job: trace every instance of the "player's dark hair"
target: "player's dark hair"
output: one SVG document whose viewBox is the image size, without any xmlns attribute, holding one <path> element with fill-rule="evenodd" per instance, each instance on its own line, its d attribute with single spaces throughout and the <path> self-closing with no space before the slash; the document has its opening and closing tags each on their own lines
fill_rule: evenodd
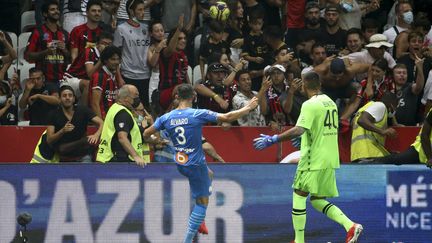
<svg viewBox="0 0 432 243">
<path fill-rule="evenodd" d="M 108 59 L 109 59 L 116 54 L 121 58 L 121 49 L 115 46 L 107 46 L 102 52 L 100 56 L 101 61 L 104 65 L 106 63 Z"/>
<path fill-rule="evenodd" d="M 319 76 L 316 72 L 312 71 L 311 71 L 304 74 L 303 75 L 303 80 L 305 88 L 309 90 L 319 90 L 321 86 L 321 84 Z"/>
<path fill-rule="evenodd" d="M 177 87 L 177 91 L 178 99 L 181 100 L 185 100 L 192 99 L 194 96 L 194 90 L 191 84 L 185 83 L 183 84 L 182 84 Z"/>
</svg>

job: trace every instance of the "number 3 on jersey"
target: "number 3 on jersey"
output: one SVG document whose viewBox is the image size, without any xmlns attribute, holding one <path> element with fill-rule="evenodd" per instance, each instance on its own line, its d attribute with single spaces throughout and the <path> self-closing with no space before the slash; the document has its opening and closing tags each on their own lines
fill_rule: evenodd
<svg viewBox="0 0 432 243">
<path fill-rule="evenodd" d="M 328 127 L 330 130 L 332 127 L 336 129 L 338 128 L 337 111 L 336 109 L 332 110 L 327 110 L 324 122 L 324 126 Z"/>
<path fill-rule="evenodd" d="M 177 133 L 176 140 L 178 143 L 178 144 L 182 145 L 186 144 L 186 138 L 184 133 L 185 131 L 183 127 L 179 126 L 175 128 L 175 132 Z"/>
</svg>

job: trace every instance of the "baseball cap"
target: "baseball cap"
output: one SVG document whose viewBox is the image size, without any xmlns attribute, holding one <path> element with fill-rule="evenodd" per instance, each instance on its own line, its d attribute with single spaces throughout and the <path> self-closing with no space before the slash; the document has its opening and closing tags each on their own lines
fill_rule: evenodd
<svg viewBox="0 0 432 243">
<path fill-rule="evenodd" d="M 279 64 L 276 64 L 272 66 L 269 70 L 270 72 L 276 69 L 277 69 L 283 72 L 284 74 L 286 71 L 285 67 Z"/>
<path fill-rule="evenodd" d="M 344 72 L 345 72 L 346 68 L 345 64 L 343 60 L 339 58 L 336 58 L 331 61 L 330 68 L 331 73 L 336 74 L 340 74 Z"/>
<path fill-rule="evenodd" d="M 334 11 L 340 13 L 340 5 L 338 4 L 328 3 L 330 4 L 327 4 L 325 8 L 325 12 Z"/>
<path fill-rule="evenodd" d="M 389 43 L 386 36 L 382 34 L 375 34 L 370 37 L 369 44 L 365 46 L 368 48 L 372 47 L 375 48 L 379 48 L 382 46 L 389 47 L 387 48 L 393 47 L 393 44 Z"/>
<path fill-rule="evenodd" d="M 209 65 L 207 71 L 210 72 L 228 72 L 228 69 L 226 67 L 219 63 L 213 63 Z"/>
</svg>

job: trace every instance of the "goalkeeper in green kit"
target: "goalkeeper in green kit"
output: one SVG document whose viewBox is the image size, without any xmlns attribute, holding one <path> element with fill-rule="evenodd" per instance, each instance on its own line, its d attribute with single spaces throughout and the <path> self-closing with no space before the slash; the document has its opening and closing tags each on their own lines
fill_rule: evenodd
<svg viewBox="0 0 432 243">
<path fill-rule="evenodd" d="M 272 136 L 261 134 L 259 138 L 254 139 L 254 146 L 258 151 L 270 146 L 275 143 L 287 140 L 291 140 L 294 146 L 300 146 L 301 155 L 292 187 L 294 188 L 293 199 L 292 219 L 295 232 L 295 243 L 304 243 L 304 233 L 306 221 L 306 201 L 309 193 L 312 206 L 317 210 L 344 227 L 347 232 L 346 243 L 353 243 L 357 241 L 363 229 L 362 225 L 353 222 L 336 206 L 325 199 L 329 197 L 338 197 L 335 174 L 335 169 L 340 167 L 339 161 L 338 140 L 338 112 L 336 104 L 327 96 L 321 93 L 321 87 L 319 75 L 314 72 L 309 72 L 303 75 L 303 88 L 309 98 L 306 102 L 302 104 L 300 115 L 294 127 L 278 135 Z M 301 135 L 301 144 L 299 139 Z"/>
</svg>

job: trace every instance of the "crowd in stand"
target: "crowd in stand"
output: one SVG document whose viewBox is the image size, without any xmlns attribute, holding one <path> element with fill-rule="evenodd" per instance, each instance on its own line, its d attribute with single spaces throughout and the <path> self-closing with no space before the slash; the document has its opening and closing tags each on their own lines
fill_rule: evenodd
<svg viewBox="0 0 432 243">
<path fill-rule="evenodd" d="M 69 0 L 45 0 L 34 3 L 38 23 L 32 30 L 23 58 L 35 66 L 27 73 L 15 73 L 8 78 L 7 71 L 17 58 L 17 52 L 12 46 L 6 32 L 0 32 L 1 78 L 0 95 L 0 125 L 15 125 L 28 119 L 30 125 L 53 125 L 53 114 L 61 103 L 59 91 L 62 86 L 72 87 L 77 103 L 90 109 L 97 117 L 104 120 L 108 110 L 115 101 L 119 89 L 126 83 L 137 87 L 146 116 L 155 118 L 174 108 L 176 88 L 181 83 L 192 83 L 197 94 L 196 107 L 225 112 L 242 108 L 254 97 L 258 97 L 259 107 L 234 123 L 223 123 L 222 126 L 270 126 L 275 129 L 296 123 L 303 102 L 308 99 L 302 88 L 301 75 L 311 71 L 319 73 L 323 92 L 336 102 L 339 108 L 339 129 L 343 132 L 352 127 L 354 131 L 359 126 L 383 136 L 395 136 L 391 126 L 421 126 L 432 104 L 432 36 L 430 6 L 432 1 L 346 0 L 293 1 L 277 0 L 225 0 L 230 15 L 225 19 L 210 14 L 210 7 L 220 3 L 212 0 Z M 365 109 L 370 114 L 366 118 L 355 116 Z M 20 84 L 19 74 L 30 77 Z M 371 107 L 371 101 L 385 105 Z M 377 124 L 385 118 L 385 124 Z"/>
</svg>

